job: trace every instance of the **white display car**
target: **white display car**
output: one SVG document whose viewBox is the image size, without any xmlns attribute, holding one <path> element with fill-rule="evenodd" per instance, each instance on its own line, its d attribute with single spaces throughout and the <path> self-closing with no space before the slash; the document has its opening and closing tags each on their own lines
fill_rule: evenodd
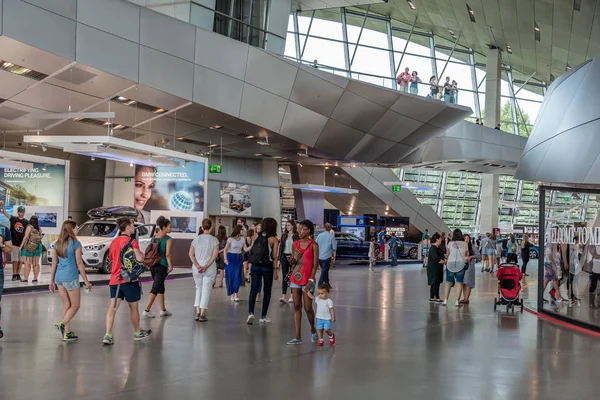
<svg viewBox="0 0 600 400">
<path fill-rule="evenodd" d="M 105 218 L 103 219 L 93 219 L 84 223 L 79 226 L 78 239 L 82 245 L 82 257 L 86 268 L 96 269 L 103 273 L 110 273 L 111 269 L 111 263 L 108 254 L 108 250 L 112 241 L 118 236 L 118 230 L 115 218 Z M 136 237 L 139 243 L 141 250 L 144 251 L 150 242 L 155 230 L 155 224 L 144 224 L 136 223 Z M 54 241 L 47 252 L 48 261 L 51 265 L 52 259 L 52 251 L 56 245 Z"/>
</svg>

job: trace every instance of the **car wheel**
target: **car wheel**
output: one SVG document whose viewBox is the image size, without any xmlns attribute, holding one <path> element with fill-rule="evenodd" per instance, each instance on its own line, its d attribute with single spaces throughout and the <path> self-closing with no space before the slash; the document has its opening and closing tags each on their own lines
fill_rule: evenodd
<svg viewBox="0 0 600 400">
<path fill-rule="evenodd" d="M 109 274 L 111 273 L 112 263 L 109 257 L 108 256 L 108 251 L 107 251 L 104 257 L 103 262 L 100 267 L 99 272 L 103 273 L 104 274 Z"/>
<path fill-rule="evenodd" d="M 537 259 L 538 257 L 538 255 L 537 251 L 534 250 L 530 250 L 530 259 Z"/>
<path fill-rule="evenodd" d="M 414 247 L 409 250 L 409 257 L 412 259 L 417 259 L 418 257 L 418 248 L 416 247 Z"/>
</svg>

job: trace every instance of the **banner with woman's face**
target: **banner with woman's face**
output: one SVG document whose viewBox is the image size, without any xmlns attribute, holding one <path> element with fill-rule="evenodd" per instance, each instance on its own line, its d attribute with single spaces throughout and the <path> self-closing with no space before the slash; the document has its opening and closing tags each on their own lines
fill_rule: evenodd
<svg viewBox="0 0 600 400">
<path fill-rule="evenodd" d="M 168 167 L 158 166 L 154 167 L 142 165 L 137 165 L 135 175 L 134 206 L 140 213 L 139 222 L 151 223 L 150 216 L 151 211 L 166 211 L 187 213 L 192 212 L 204 212 L 205 164 L 201 162 L 188 162 L 186 166 Z"/>
</svg>

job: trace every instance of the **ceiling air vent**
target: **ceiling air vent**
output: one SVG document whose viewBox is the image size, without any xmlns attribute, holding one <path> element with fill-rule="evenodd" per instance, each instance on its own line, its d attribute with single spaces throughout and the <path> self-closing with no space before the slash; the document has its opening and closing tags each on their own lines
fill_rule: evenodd
<svg viewBox="0 0 600 400">
<path fill-rule="evenodd" d="M 97 75 L 76 67 L 71 68 L 66 70 L 55 76 L 54 78 L 64 82 L 76 85 L 80 85 L 91 80 L 97 76 Z"/>
</svg>

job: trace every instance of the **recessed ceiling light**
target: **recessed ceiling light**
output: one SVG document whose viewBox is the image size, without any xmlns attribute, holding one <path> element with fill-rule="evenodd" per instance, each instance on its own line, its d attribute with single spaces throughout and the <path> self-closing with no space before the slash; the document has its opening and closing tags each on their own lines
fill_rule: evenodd
<svg viewBox="0 0 600 400">
<path fill-rule="evenodd" d="M 471 22 L 476 23 L 474 11 L 472 10 L 468 4 L 466 4 L 466 5 Z"/>
<path fill-rule="evenodd" d="M 128 100 L 128 99 L 122 96 L 118 96 L 118 98 L 120 101 L 124 101 Z"/>
<path fill-rule="evenodd" d="M 216 144 L 211 144 L 207 147 L 213 148 L 219 146 Z"/>
<path fill-rule="evenodd" d="M 416 8 L 412 1 L 408 0 L 407 1 L 407 2 L 409 6 L 412 10 L 416 10 Z"/>
<path fill-rule="evenodd" d="M 541 32 L 540 28 L 536 22 L 534 22 L 534 28 L 535 40 L 537 41 L 541 41 Z"/>
<path fill-rule="evenodd" d="M 159 113 L 164 113 L 165 111 L 164 109 L 160 108 L 158 109 L 157 109 L 154 111 L 153 112 L 158 114 Z"/>
<path fill-rule="evenodd" d="M 264 155 L 260 153 L 256 153 L 255 156 L 262 156 Z"/>
<path fill-rule="evenodd" d="M 512 54 L 512 50 L 510 46 L 508 45 L 505 47 L 507 48 L 507 52 L 510 54 Z"/>
<path fill-rule="evenodd" d="M 335 172 L 337 173 L 334 173 L 335 176 L 339 176 L 339 173 Z"/>
<path fill-rule="evenodd" d="M 280 159 L 283 157 L 279 156 L 274 156 L 271 158 L 276 159 Z"/>
<path fill-rule="evenodd" d="M 246 139 L 252 139 L 255 137 L 253 135 L 250 135 L 246 136 Z"/>
</svg>

